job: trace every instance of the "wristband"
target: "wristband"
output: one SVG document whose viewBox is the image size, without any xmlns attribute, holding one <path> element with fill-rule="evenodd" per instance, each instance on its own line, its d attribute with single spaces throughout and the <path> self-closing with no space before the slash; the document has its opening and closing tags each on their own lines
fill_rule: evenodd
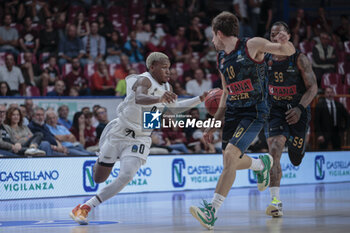
<svg viewBox="0 0 350 233">
<path fill-rule="evenodd" d="M 303 105 L 299 104 L 298 103 L 297 108 L 299 108 L 300 109 L 302 113 L 306 110 L 305 109 Z"/>
</svg>

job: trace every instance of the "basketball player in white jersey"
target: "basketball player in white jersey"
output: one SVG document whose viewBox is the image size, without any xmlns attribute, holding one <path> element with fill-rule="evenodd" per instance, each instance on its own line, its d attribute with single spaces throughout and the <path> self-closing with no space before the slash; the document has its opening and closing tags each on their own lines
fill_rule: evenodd
<svg viewBox="0 0 350 233">
<path fill-rule="evenodd" d="M 105 128 L 101 136 L 99 145 L 100 149 L 100 154 L 94 166 L 93 176 L 95 183 L 102 183 L 108 178 L 113 167 L 116 161 L 120 160 L 120 171 L 117 178 L 107 186 L 100 190 L 97 195 L 92 198 L 85 203 L 74 208 L 70 214 L 75 221 L 82 225 L 88 224 L 87 216 L 91 209 L 119 193 L 132 179 L 141 166 L 145 163 L 151 146 L 151 139 L 150 135 L 152 131 L 143 129 L 143 111 L 151 111 L 159 114 L 166 107 L 171 109 L 172 113 L 176 113 L 185 111 L 201 103 L 205 99 L 207 92 L 200 96 L 178 102 L 177 95 L 173 93 L 169 84 L 170 70 L 170 62 L 168 57 L 164 53 L 154 52 L 149 55 L 146 60 L 146 64 L 148 71 L 142 74 L 129 76 L 126 78 L 127 88 L 127 94 L 123 102 L 118 105 L 117 112 L 117 118 L 111 121 Z"/>
</svg>

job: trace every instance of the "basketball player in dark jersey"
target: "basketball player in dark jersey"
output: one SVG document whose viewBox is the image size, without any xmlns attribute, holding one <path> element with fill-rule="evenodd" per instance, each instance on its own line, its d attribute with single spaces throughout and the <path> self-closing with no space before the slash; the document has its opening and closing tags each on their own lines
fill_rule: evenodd
<svg viewBox="0 0 350 233">
<path fill-rule="evenodd" d="M 269 97 L 269 101 L 271 105 L 270 114 L 268 122 L 265 126 L 265 131 L 269 149 L 269 153 L 272 155 L 274 162 L 270 174 L 270 185 L 269 189 L 272 200 L 266 210 L 266 214 L 275 217 L 283 216 L 282 205 L 279 195 L 280 183 L 282 175 L 280 160 L 283 149 L 287 142 L 288 152 L 290 160 L 294 166 L 300 165 L 305 152 L 305 137 L 309 127 L 310 115 L 310 109 L 309 105 L 317 93 L 317 81 L 310 62 L 306 56 L 297 50 L 292 56 L 281 56 L 268 54 L 264 57 L 268 67 L 268 75 L 269 79 L 268 83 Z M 270 34 L 270 40 L 277 43 L 277 35 L 281 32 L 285 32 L 290 33 L 286 23 L 280 21 L 273 24 Z"/>
<path fill-rule="evenodd" d="M 212 41 L 218 52 L 218 68 L 221 73 L 221 77 L 223 88 L 223 92 L 215 119 L 221 119 L 225 116 L 223 132 L 223 170 L 219 180 L 211 203 L 204 201 L 203 207 L 190 206 L 190 213 L 207 229 L 212 229 L 216 220 L 216 214 L 232 186 L 235 179 L 236 170 L 245 169 L 251 169 L 256 172 L 258 182 L 258 188 L 261 192 L 268 187 L 270 182 L 269 173 L 274 159 L 269 155 L 261 155 L 257 160 L 246 155 L 245 151 L 263 127 L 269 115 L 269 108 L 267 100 L 267 68 L 264 59 L 264 53 L 268 53 L 289 56 L 295 53 L 295 48 L 289 41 L 290 36 L 285 31 L 281 31 L 276 37 L 276 43 L 271 42 L 263 38 L 256 37 L 251 39 L 238 39 L 239 23 L 237 17 L 231 13 L 227 12 L 223 12 L 215 17 L 212 22 L 213 39 Z M 215 129 L 206 129 L 204 137 L 207 141 L 211 141 Z"/>
</svg>

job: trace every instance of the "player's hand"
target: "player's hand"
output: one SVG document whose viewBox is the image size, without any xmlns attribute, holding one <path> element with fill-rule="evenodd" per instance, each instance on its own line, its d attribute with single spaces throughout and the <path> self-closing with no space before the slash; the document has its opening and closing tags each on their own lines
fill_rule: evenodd
<svg viewBox="0 0 350 233">
<path fill-rule="evenodd" d="M 281 44 L 284 44 L 288 42 L 290 38 L 291 37 L 287 34 L 288 33 L 284 31 L 280 31 L 276 37 L 277 42 Z"/>
<path fill-rule="evenodd" d="M 161 96 L 160 101 L 160 102 L 165 103 L 173 103 L 177 100 L 177 96 L 176 94 L 172 92 L 167 91 Z"/>
<path fill-rule="evenodd" d="M 208 94 L 210 92 L 205 91 L 200 97 L 200 101 L 203 102 Z"/>
<path fill-rule="evenodd" d="M 296 124 L 299 120 L 302 113 L 300 109 L 296 107 L 293 108 L 289 110 L 285 113 L 286 115 L 286 120 L 289 125 Z"/>
<path fill-rule="evenodd" d="M 321 143 L 325 142 L 325 140 L 324 136 L 319 136 L 317 139 L 318 144 L 319 143 Z"/>
<path fill-rule="evenodd" d="M 214 128 L 206 128 L 203 134 L 203 140 L 204 138 L 205 142 L 210 143 L 212 143 L 214 138 L 213 136 L 213 132 L 214 133 L 216 129 Z"/>
</svg>

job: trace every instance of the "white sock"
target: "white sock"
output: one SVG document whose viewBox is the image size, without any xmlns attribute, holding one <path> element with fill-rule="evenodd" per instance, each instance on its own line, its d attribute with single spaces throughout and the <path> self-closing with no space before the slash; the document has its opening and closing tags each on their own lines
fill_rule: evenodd
<svg viewBox="0 0 350 233">
<path fill-rule="evenodd" d="M 214 196 L 212 200 L 212 205 L 215 209 L 215 213 L 216 215 L 219 209 L 223 203 L 225 199 L 225 197 L 217 193 L 214 193 Z"/>
<path fill-rule="evenodd" d="M 91 208 L 97 207 L 98 205 L 102 203 L 102 202 L 98 196 L 97 195 L 95 196 L 89 200 L 85 203 L 83 204 L 86 205 L 87 205 Z"/>
<path fill-rule="evenodd" d="M 272 199 L 275 197 L 279 200 L 280 200 L 280 194 L 279 196 L 280 192 L 280 187 L 269 187 L 270 193 L 271 200 Z"/>
<path fill-rule="evenodd" d="M 251 166 L 248 168 L 254 171 L 260 171 L 264 169 L 264 164 L 261 159 L 250 158 L 252 159 L 252 161 Z"/>
</svg>

